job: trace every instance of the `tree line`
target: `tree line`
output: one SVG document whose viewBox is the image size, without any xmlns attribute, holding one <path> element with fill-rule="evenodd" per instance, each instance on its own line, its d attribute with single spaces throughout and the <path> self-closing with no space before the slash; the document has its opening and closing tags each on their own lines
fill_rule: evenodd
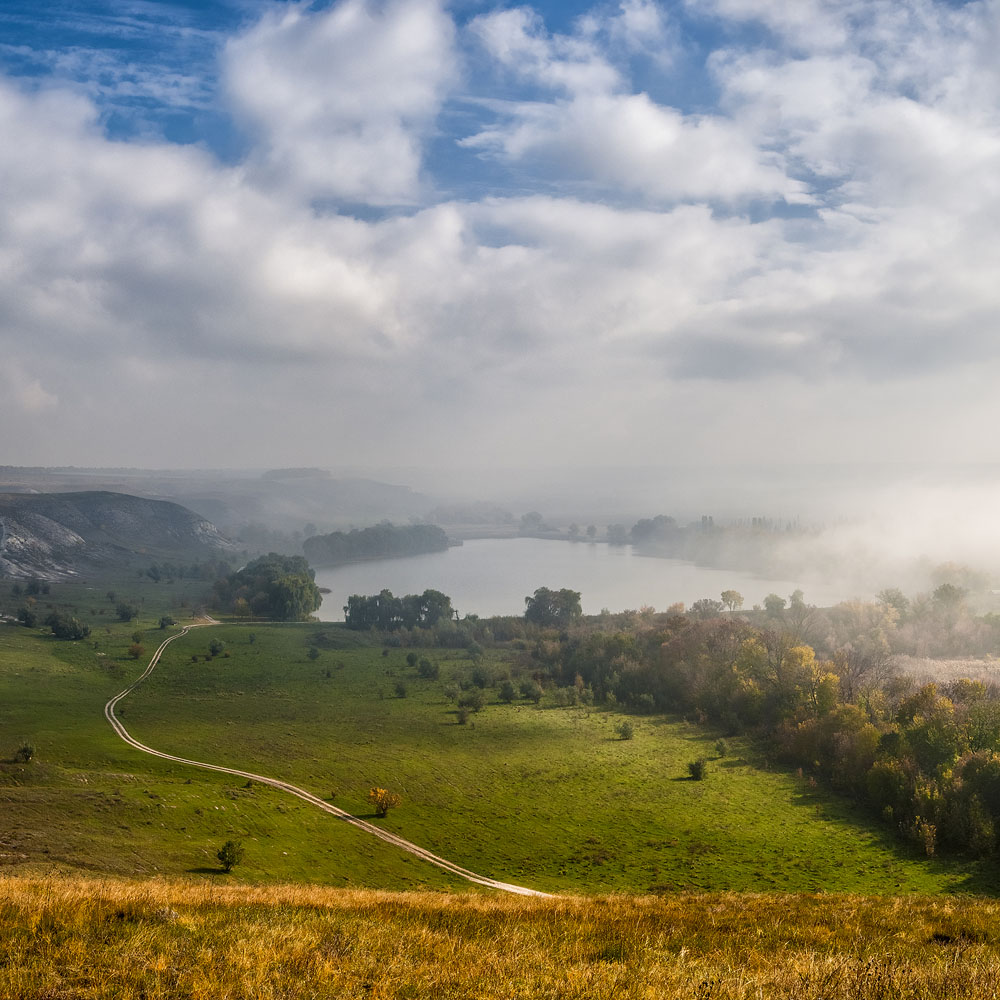
<svg viewBox="0 0 1000 1000">
<path fill-rule="evenodd" d="M 309 562 L 315 566 L 326 566 L 371 559 L 416 555 L 446 550 L 449 544 L 447 534 L 438 525 L 422 524 L 395 526 L 387 521 L 371 527 L 343 532 L 339 531 L 307 538 L 302 544 L 302 549 Z"/>
</svg>

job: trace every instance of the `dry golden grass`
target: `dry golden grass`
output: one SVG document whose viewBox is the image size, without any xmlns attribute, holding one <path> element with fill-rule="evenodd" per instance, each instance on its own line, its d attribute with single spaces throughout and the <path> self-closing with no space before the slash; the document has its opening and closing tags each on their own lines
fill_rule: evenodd
<svg viewBox="0 0 1000 1000">
<path fill-rule="evenodd" d="M 526 899 L 480 895 L 395 893 L 293 886 L 271 888 L 166 882 L 0 879 L 0 996 L 7 998 L 277 998 L 281 997 L 394 998 L 701 998 L 995 998 L 1000 988 L 1000 903 L 972 899 L 722 894 L 637 897 Z"/>
</svg>

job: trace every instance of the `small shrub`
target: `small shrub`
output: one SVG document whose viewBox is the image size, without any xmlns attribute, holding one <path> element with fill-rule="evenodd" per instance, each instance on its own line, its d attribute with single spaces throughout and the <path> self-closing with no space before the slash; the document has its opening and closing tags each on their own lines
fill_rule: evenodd
<svg viewBox="0 0 1000 1000">
<path fill-rule="evenodd" d="M 145 650 L 144 646 L 137 642 L 133 642 L 128 648 L 127 653 L 130 658 L 137 660 L 144 654 Z"/>
<path fill-rule="evenodd" d="M 458 725 L 463 725 L 467 724 L 469 716 L 469 710 L 465 707 L 459 707 L 456 713 L 456 717 Z"/>
<path fill-rule="evenodd" d="M 386 816 L 389 810 L 399 805 L 401 800 L 399 795 L 386 789 L 379 787 L 371 788 L 367 798 L 368 802 L 374 807 L 376 816 L 381 818 Z"/>
<path fill-rule="evenodd" d="M 715 748 L 716 754 L 720 757 L 724 757 L 728 755 L 729 749 L 728 742 L 723 738 L 721 738 L 715 742 Z"/>
<path fill-rule="evenodd" d="M 707 766 L 707 761 L 704 757 L 688 762 L 688 769 L 689 775 L 692 780 L 699 781 L 704 780 L 707 776 L 708 767 Z"/>
<path fill-rule="evenodd" d="M 33 745 L 29 743 L 24 743 L 15 751 L 14 760 L 20 763 L 27 763 L 34 757 L 35 749 Z"/>
<path fill-rule="evenodd" d="M 309 648 L 307 655 L 310 660 L 314 661 L 319 658 L 320 653 L 319 649 L 314 646 Z"/>
<path fill-rule="evenodd" d="M 634 728 L 632 724 L 629 720 L 624 720 L 615 726 L 615 731 L 619 738 L 626 741 L 634 739 Z"/>
<path fill-rule="evenodd" d="M 417 654 L 412 651 L 406 654 L 406 662 L 408 666 L 412 668 L 417 665 L 418 659 Z"/>
<path fill-rule="evenodd" d="M 500 684 L 498 695 L 500 700 L 506 703 L 512 703 L 516 697 L 516 690 L 511 680 L 507 679 Z"/>
<path fill-rule="evenodd" d="M 222 865 L 225 872 L 230 872 L 237 864 L 241 863 L 244 857 L 244 849 L 241 843 L 237 841 L 228 840 L 218 851 L 216 856 Z"/>
<path fill-rule="evenodd" d="M 116 614 L 119 621 L 128 622 L 138 617 L 138 607 L 134 604 L 130 602 L 122 602 L 117 604 L 116 609 Z"/>
<path fill-rule="evenodd" d="M 395 685 L 395 693 L 398 698 L 407 698 L 407 688 L 405 683 L 399 680 Z"/>
<path fill-rule="evenodd" d="M 159 628 L 164 629 L 177 623 L 175 621 L 171 616 L 166 616 L 162 616 L 159 621 Z"/>
<path fill-rule="evenodd" d="M 419 676 L 423 679 L 436 680 L 439 675 L 439 668 L 437 664 L 425 657 L 421 657 L 417 664 L 417 671 Z M 409 655 L 406 660 L 409 662 Z"/>
</svg>

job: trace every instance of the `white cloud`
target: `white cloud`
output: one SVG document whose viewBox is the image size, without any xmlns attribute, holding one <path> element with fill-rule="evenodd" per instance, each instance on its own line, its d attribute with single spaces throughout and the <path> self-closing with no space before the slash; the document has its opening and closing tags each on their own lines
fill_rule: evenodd
<svg viewBox="0 0 1000 1000">
<path fill-rule="evenodd" d="M 511 162 L 535 163 L 546 177 L 590 185 L 601 191 L 629 192 L 659 202 L 692 200 L 729 202 L 758 198 L 802 202 L 810 200 L 801 183 L 786 176 L 780 156 L 757 147 L 739 125 L 717 116 L 686 116 L 670 108 L 656 105 L 646 94 L 626 95 L 588 95 L 563 103 L 514 105 L 505 109 L 507 120 L 463 141 L 465 145 Z"/>
<path fill-rule="evenodd" d="M 434 0 L 394 0 L 381 6 L 367 0 L 345 0 L 324 12 L 310 12 L 300 5 L 272 12 L 225 48 L 225 82 L 236 110 L 247 121 L 257 146 L 250 162 L 257 180 L 279 189 L 291 189 L 297 196 L 377 203 L 410 203 L 420 194 L 422 147 L 447 87 L 457 72 L 452 23 Z"/>
<path fill-rule="evenodd" d="M 320 14 L 296 5 L 268 15 L 226 50 L 226 77 L 255 143 L 245 163 L 226 167 L 200 148 L 109 140 L 90 101 L 57 88 L 33 92 L 0 82 L 0 342 L 6 375 L 0 414 L 29 461 L 98 460 L 150 464 L 142 449 L 154 443 L 160 463 L 323 464 L 371 456 L 419 462 L 443 447 L 541 461 L 556 448 L 562 460 L 739 457 L 762 442 L 778 457 L 918 456 L 927 446 L 973 456 L 981 446 L 967 428 L 991 426 L 1000 416 L 990 385 L 1000 373 L 994 347 L 1000 307 L 993 262 L 1000 215 L 1000 139 L 995 80 L 983 38 L 996 37 L 997 3 L 949 12 L 918 0 L 905 4 L 906 43 L 884 50 L 875 45 L 895 21 L 891 3 L 860 19 L 858 5 L 824 3 L 809 10 L 859 27 L 816 42 L 791 6 L 718 0 L 716 16 L 765 16 L 800 48 L 740 49 L 737 31 L 710 63 L 724 101 L 698 115 L 667 106 L 634 87 L 623 51 L 652 53 L 672 40 L 659 10 L 638 0 L 584 17 L 568 35 L 553 35 L 525 8 L 480 17 L 461 38 L 440 8 L 418 0 L 380 6 L 349 0 Z M 466 144 L 506 175 L 495 192 L 444 201 L 423 153 L 428 135 L 458 107 Z M 458 91 L 458 51 L 472 36 L 519 98 L 502 103 Z M 315 197 L 380 205 L 413 199 L 412 212 L 361 219 L 312 209 Z M 803 218 L 751 217 L 749 200 L 798 202 L 817 211 Z M 239 428 L 212 454 L 195 460 L 186 450 L 207 426 Z M 98 458 L 94 435 L 113 420 L 125 426 L 108 449 Z"/>
</svg>

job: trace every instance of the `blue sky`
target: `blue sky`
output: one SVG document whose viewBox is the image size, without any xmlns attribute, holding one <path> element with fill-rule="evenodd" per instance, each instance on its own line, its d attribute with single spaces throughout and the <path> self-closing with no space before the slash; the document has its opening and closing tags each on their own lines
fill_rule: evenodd
<svg viewBox="0 0 1000 1000">
<path fill-rule="evenodd" d="M 997 460 L 987 429 L 996 424 L 1000 300 L 995 233 L 1000 219 L 1000 3 L 915 0 L 627 0 L 599 5 L 442 3 L 431 0 L 93 2 L 7 0 L 0 9 L 0 411 L 10 463 L 168 465 L 528 465 L 746 463 L 749 455 L 782 462 Z"/>
</svg>

